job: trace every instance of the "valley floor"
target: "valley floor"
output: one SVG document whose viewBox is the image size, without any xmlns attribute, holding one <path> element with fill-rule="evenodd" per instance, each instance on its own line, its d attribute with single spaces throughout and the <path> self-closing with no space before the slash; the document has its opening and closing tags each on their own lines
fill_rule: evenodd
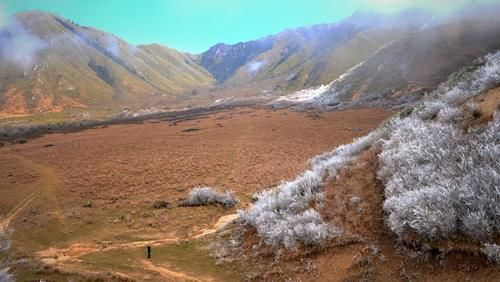
<svg viewBox="0 0 500 282">
<path fill-rule="evenodd" d="M 66 280 L 62 277 L 149 280 L 238 280 L 243 278 L 237 267 L 230 264 L 218 264 L 206 247 L 211 234 L 226 222 L 234 218 L 235 211 L 249 206 L 253 192 L 277 185 L 282 179 L 291 179 L 307 167 L 309 158 L 367 133 L 392 114 L 384 110 L 368 109 L 321 113 L 304 113 L 247 109 L 236 109 L 177 123 L 151 120 L 140 124 L 117 125 L 65 134 L 51 134 L 20 144 L 6 144 L 0 148 L 0 215 L 0 229 L 8 226 L 13 229 L 13 260 L 17 261 L 13 270 L 19 281 L 37 279 Z M 195 186 L 210 186 L 233 191 L 241 203 L 232 209 L 211 206 L 197 207 L 180 207 L 177 203 Z M 171 202 L 171 208 L 154 209 L 153 205 L 158 199 Z M 153 245 L 153 260 L 145 260 L 145 245 Z"/>
</svg>

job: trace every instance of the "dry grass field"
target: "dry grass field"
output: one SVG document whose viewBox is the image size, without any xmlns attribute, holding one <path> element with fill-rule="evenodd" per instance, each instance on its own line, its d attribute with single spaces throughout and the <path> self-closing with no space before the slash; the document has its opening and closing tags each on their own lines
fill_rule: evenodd
<svg viewBox="0 0 500 282">
<path fill-rule="evenodd" d="M 383 110 L 366 109 L 323 113 L 319 114 L 246 109 L 221 112 L 196 119 L 172 123 L 152 120 L 139 124 L 116 125 L 72 133 L 49 134 L 22 144 L 4 144 L 0 149 L 0 200 L 0 221 L 15 230 L 12 236 L 15 256 L 28 258 L 24 264 L 17 265 L 14 271 L 20 281 L 43 278 L 57 280 L 64 276 L 148 280 L 234 280 L 239 274 L 225 266 L 216 265 L 205 248 L 204 234 L 210 234 L 236 211 L 249 205 L 254 192 L 277 184 L 284 179 L 290 179 L 305 169 L 309 158 L 367 133 L 392 114 Z M 241 202 L 235 207 L 229 209 L 217 206 L 182 207 L 177 204 L 196 186 L 211 186 L 221 190 L 231 190 Z M 171 203 L 170 208 L 154 209 L 153 202 L 163 200 Z M 153 245 L 153 260 L 145 260 L 145 245 Z"/>
</svg>

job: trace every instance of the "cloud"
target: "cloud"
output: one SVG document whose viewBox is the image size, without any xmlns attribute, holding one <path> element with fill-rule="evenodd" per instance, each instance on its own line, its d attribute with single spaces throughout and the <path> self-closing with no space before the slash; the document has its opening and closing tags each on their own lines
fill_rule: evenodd
<svg viewBox="0 0 500 282">
<path fill-rule="evenodd" d="M 1 6 L 0 9 L 0 58 L 15 65 L 20 68 L 27 69 L 33 66 L 36 62 L 36 57 L 39 50 L 43 49 L 47 45 L 41 39 L 29 33 L 22 24 L 13 17 L 7 16 Z"/>
<path fill-rule="evenodd" d="M 250 74 L 253 74 L 257 72 L 260 68 L 266 64 L 266 62 L 264 61 L 254 61 L 256 62 L 251 62 L 248 64 L 247 65 L 247 69 Z"/>
<path fill-rule="evenodd" d="M 414 0 L 359 0 L 358 2 L 365 8 L 382 12 L 396 12 L 404 9 L 411 8 L 420 8 L 433 11 L 434 12 L 449 12 L 457 10 L 467 5 L 472 4 L 495 3 L 500 3 L 500 0 L 418 0 L 420 1 Z"/>
<path fill-rule="evenodd" d="M 130 44 L 129 44 L 127 48 L 128 52 L 132 54 L 132 55 L 136 55 L 139 50 L 139 49 L 136 45 Z"/>
<path fill-rule="evenodd" d="M 107 51 L 115 57 L 119 57 L 120 55 L 120 50 L 117 39 L 113 36 L 109 34 L 107 34 L 106 37 L 105 47 Z"/>
</svg>

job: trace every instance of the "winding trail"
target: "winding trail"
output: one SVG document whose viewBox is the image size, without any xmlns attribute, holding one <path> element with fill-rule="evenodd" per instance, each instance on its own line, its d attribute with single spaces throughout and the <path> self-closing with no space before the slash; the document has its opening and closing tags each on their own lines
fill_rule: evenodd
<svg viewBox="0 0 500 282">
<path fill-rule="evenodd" d="M 36 255 L 43 263 L 57 268 L 68 269 L 65 263 L 78 262 L 80 257 L 87 254 L 118 249 L 130 249 L 148 246 L 157 246 L 175 243 L 186 240 L 194 239 L 198 239 L 208 235 L 213 234 L 223 229 L 229 224 L 239 218 L 239 213 L 222 216 L 211 228 L 206 228 L 196 235 L 191 237 L 182 239 L 177 237 L 145 241 L 138 241 L 116 244 L 112 243 L 102 246 L 90 243 L 75 243 L 66 248 L 56 249 L 58 248 L 51 248 L 37 252 Z M 213 279 L 201 278 L 197 278 L 184 273 L 171 270 L 163 266 L 158 266 L 147 260 L 141 260 L 142 265 L 147 269 L 160 274 L 163 278 L 175 281 L 181 280 L 184 281 L 213 281 Z"/>
<path fill-rule="evenodd" d="M 184 273 L 173 271 L 167 268 L 155 265 L 150 261 L 143 259 L 142 258 L 141 262 L 143 266 L 147 269 L 155 272 L 159 274 L 163 277 L 167 279 L 172 279 L 172 281 L 180 281 L 178 280 L 187 281 L 213 281 L 210 279 L 205 279 L 199 280 L 201 279 L 191 276 L 190 276 Z"/>
<path fill-rule="evenodd" d="M 75 243 L 66 248 L 56 249 L 58 248 L 51 248 L 37 252 L 36 255 L 44 262 L 48 264 L 56 264 L 58 263 L 77 259 L 82 256 L 88 254 L 103 251 L 107 251 L 119 249 L 129 249 L 150 246 L 157 246 L 175 243 L 182 241 L 193 239 L 198 239 L 208 235 L 213 234 L 220 230 L 224 229 L 230 223 L 239 218 L 238 213 L 221 216 L 213 227 L 204 229 L 198 234 L 191 237 L 182 239 L 177 237 L 154 240 L 138 241 L 123 243 L 110 243 L 106 245 L 101 245 L 90 243 Z"/>
<path fill-rule="evenodd" d="M 27 205 L 34 199 L 37 194 L 37 192 L 35 191 L 26 197 L 17 204 L 5 217 L 0 219 L 0 232 L 6 230 L 8 227 L 10 223 Z"/>
</svg>

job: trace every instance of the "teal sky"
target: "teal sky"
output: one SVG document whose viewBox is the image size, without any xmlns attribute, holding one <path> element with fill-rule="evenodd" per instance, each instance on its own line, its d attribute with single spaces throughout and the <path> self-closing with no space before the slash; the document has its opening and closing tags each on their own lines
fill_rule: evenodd
<svg viewBox="0 0 500 282">
<path fill-rule="evenodd" d="M 347 1 L 323 0 L 160 0 L 1 0 L 0 4 L 10 14 L 33 9 L 57 13 L 82 25 L 91 26 L 110 32 L 133 44 L 150 43 L 160 43 L 186 52 L 199 53 L 220 42 L 233 43 L 255 39 L 289 28 L 314 24 L 335 22 L 351 14 L 360 8 L 392 11 L 410 5 L 413 1 L 381 0 L 363 0 Z M 452 6 L 466 1 L 438 0 L 431 1 L 421 0 L 418 5 L 433 9 L 440 9 L 446 6 Z"/>
</svg>

